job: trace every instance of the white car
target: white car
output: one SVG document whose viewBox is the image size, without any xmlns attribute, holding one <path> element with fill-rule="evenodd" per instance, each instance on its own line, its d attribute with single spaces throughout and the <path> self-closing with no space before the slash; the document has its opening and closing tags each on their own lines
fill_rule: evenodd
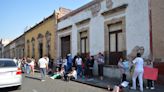
<svg viewBox="0 0 164 92">
<path fill-rule="evenodd" d="M 12 60 L 14 59 L 0 59 L 0 88 L 10 87 L 14 87 L 13 86 L 18 88 L 19 89 L 21 88 L 22 82 L 22 73 L 21 69 L 17 67 L 17 64 Z"/>
</svg>

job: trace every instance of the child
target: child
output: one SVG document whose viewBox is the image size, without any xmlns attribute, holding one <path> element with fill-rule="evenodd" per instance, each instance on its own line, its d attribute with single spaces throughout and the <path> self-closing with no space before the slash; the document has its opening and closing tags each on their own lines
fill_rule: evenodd
<svg viewBox="0 0 164 92">
<path fill-rule="evenodd" d="M 77 79 L 77 70 L 76 72 L 75 67 L 73 67 L 72 70 L 72 72 L 68 74 L 68 77 L 71 81 L 73 79 Z"/>
<path fill-rule="evenodd" d="M 118 66 L 120 70 L 122 78 L 121 81 L 122 82 L 126 81 L 126 73 L 127 73 L 129 68 L 129 64 L 128 61 L 124 60 L 123 57 L 121 57 L 118 63 Z"/>
<path fill-rule="evenodd" d="M 57 68 L 57 73 L 50 77 L 52 79 L 59 79 L 63 77 L 64 75 L 64 68 L 63 67 L 59 73 L 58 69 Z"/>
<path fill-rule="evenodd" d="M 147 84 L 146 89 L 151 89 L 151 90 L 155 89 L 154 85 L 154 81 L 149 79 L 147 79 Z M 149 60 L 146 62 L 146 66 L 152 68 L 153 68 L 153 62 L 152 64 L 151 60 Z"/>
</svg>

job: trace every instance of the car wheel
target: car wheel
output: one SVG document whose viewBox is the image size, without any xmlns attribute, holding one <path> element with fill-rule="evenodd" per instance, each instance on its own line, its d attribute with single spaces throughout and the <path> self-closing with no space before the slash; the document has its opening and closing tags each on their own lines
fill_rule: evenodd
<svg viewBox="0 0 164 92">
<path fill-rule="evenodd" d="M 21 90 L 22 86 L 21 88 L 21 85 L 17 86 L 16 87 L 17 90 Z"/>
</svg>

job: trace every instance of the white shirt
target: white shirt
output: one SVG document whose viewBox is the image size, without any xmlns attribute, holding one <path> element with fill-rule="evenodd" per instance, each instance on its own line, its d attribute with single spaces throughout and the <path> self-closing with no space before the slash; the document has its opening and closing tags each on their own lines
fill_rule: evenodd
<svg viewBox="0 0 164 92">
<path fill-rule="evenodd" d="M 19 58 L 18 63 L 18 67 L 21 68 L 21 60 Z"/>
<path fill-rule="evenodd" d="M 34 62 L 36 61 L 32 60 L 31 60 L 30 64 L 31 66 L 35 66 L 35 63 Z"/>
<path fill-rule="evenodd" d="M 40 58 L 38 63 L 40 68 L 46 68 L 47 60 L 44 58 Z"/>
<path fill-rule="evenodd" d="M 144 60 L 142 58 L 138 57 L 136 58 L 132 61 L 135 65 L 135 71 L 143 71 Z"/>
<path fill-rule="evenodd" d="M 63 68 L 65 66 L 67 66 L 67 59 L 63 59 L 63 66 L 62 64 Z"/>
<path fill-rule="evenodd" d="M 80 58 L 76 58 L 76 61 L 77 65 L 82 65 L 82 59 Z"/>
<path fill-rule="evenodd" d="M 47 65 L 49 64 L 49 59 L 50 58 L 46 57 Z"/>
</svg>

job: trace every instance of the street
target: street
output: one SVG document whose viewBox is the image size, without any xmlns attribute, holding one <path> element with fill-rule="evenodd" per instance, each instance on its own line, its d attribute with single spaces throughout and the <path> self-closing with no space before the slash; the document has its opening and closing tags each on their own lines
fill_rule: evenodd
<svg viewBox="0 0 164 92">
<path fill-rule="evenodd" d="M 40 75 L 41 74 L 37 73 L 33 76 L 35 77 L 28 77 L 24 75 L 23 76 L 23 81 L 22 88 L 21 90 L 17 90 L 13 88 L 8 88 L 0 89 L 0 92 L 107 92 L 107 90 L 102 89 L 98 88 L 83 84 L 71 81 L 67 82 L 63 81 L 59 79 L 53 80 L 47 77 L 46 81 L 42 82 L 39 80 L 40 76 Z"/>
</svg>

